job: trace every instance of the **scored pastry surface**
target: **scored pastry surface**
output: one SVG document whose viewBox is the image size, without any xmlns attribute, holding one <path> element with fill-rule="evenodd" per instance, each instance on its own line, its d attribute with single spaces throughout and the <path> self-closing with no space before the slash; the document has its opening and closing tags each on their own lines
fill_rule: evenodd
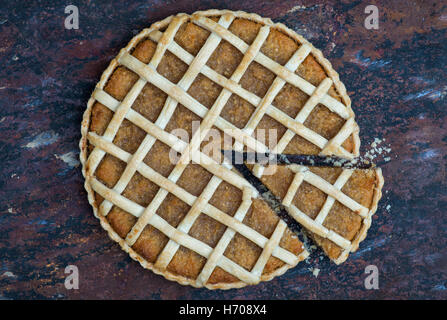
<svg viewBox="0 0 447 320">
<path fill-rule="evenodd" d="M 231 134 L 234 149 L 246 148 L 260 152 L 270 151 L 256 136 L 256 129 L 277 129 L 279 133 L 271 151 L 332 154 L 351 158 L 358 155 L 359 144 L 358 131 L 346 92 L 336 73 L 322 54 L 303 38 L 284 26 L 253 14 L 220 10 L 210 10 L 190 15 L 180 14 L 156 23 L 132 39 L 107 68 L 89 100 L 82 124 L 81 160 L 90 202 L 103 227 L 116 242 L 143 266 L 180 283 L 200 287 L 228 289 L 271 279 L 305 259 L 308 254 L 298 239 L 259 196 L 254 188 L 228 165 L 205 154 L 203 148 L 211 128 Z M 310 231 L 339 245 L 345 250 L 354 250 L 359 241 L 342 242 L 328 229 L 318 233 L 314 225 L 323 223 L 333 204 L 339 202 L 360 213 L 367 230 L 380 193 L 380 174 L 373 182 L 376 192 L 365 207 L 340 192 L 348 174 L 344 170 L 333 187 L 314 183 L 317 188 L 327 188 L 327 203 Z M 306 177 L 295 176 L 285 199 L 292 217 L 297 209 L 293 204 L 297 180 L 310 181 L 317 178 L 306 172 Z M 191 138 L 187 143 L 171 132 L 179 128 L 186 130 Z M 170 149 L 179 154 L 179 161 L 173 165 L 169 159 Z M 253 170 L 259 176 L 263 176 L 264 168 L 256 165 Z M 200 121 L 198 131 L 193 128 L 193 121 Z M 291 172 L 295 168 L 282 168 Z"/>
</svg>

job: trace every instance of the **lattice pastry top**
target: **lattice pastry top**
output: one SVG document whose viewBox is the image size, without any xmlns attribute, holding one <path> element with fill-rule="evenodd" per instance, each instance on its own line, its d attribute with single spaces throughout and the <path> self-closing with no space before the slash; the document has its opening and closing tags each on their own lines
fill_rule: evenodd
<svg viewBox="0 0 447 320">
<path fill-rule="evenodd" d="M 190 15 L 180 14 L 156 23 L 133 38 L 112 62 L 103 74 L 92 95 L 82 123 L 81 158 L 89 200 L 104 229 L 141 265 L 180 283 L 200 287 L 228 289 L 272 279 L 307 257 L 308 253 L 297 238 L 258 195 L 255 189 L 228 164 L 222 162 L 217 155 L 207 153 L 207 140 L 223 144 L 223 136 L 211 136 L 212 131 L 230 135 L 232 148 L 264 151 L 333 154 L 350 158 L 358 154 L 359 145 L 358 130 L 346 91 L 337 74 L 322 54 L 304 39 L 284 26 L 250 13 L 210 10 Z M 343 172 L 332 186 L 313 184 L 328 194 L 325 206 L 314 224 L 308 225 L 299 207 L 308 203 L 294 203 L 300 180 L 312 183 L 316 176 L 298 169 L 284 167 L 279 172 L 295 170 L 296 174 L 284 199 L 294 217 L 312 232 L 337 244 L 350 252 L 359 242 L 338 239 L 330 229 L 314 226 L 323 224 L 333 203 L 340 202 L 366 220 L 374 211 L 379 197 L 381 176 L 377 174 L 371 183 L 365 185 L 363 204 L 358 203 L 340 190 L 350 174 Z M 262 166 L 254 166 L 253 171 L 264 179 L 270 177 Z M 187 140 L 179 135 L 179 128 L 189 136 Z M 356 179 L 361 189 L 365 179 Z M 258 134 L 266 131 L 265 141 Z M 272 183 L 272 191 L 280 193 Z"/>
</svg>

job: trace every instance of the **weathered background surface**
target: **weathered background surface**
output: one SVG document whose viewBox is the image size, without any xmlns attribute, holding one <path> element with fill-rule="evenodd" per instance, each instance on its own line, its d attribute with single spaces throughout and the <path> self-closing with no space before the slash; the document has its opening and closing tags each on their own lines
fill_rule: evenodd
<svg viewBox="0 0 447 320">
<path fill-rule="evenodd" d="M 446 176 L 447 150 L 447 70 L 447 10 L 445 2 L 367 1 L 318 3 L 290 1 L 158 1 L 145 0 L 128 2 L 76 1 L 80 14 L 80 30 L 65 30 L 64 25 L 66 1 L 1 1 L 0 12 L 0 299 L 37 298 L 64 299 L 115 298 L 177 299 L 190 298 L 230 299 L 399 298 L 447 298 L 447 190 Z M 178 12 L 192 12 L 208 8 L 226 8 L 254 12 L 283 23 L 305 36 L 330 59 L 348 89 L 361 131 L 364 153 L 376 136 L 392 146 L 391 161 L 384 167 L 385 193 L 366 241 L 361 244 L 360 250 L 341 266 L 336 266 L 325 259 L 320 261 L 318 252 L 312 256 L 310 264 L 302 263 L 281 277 L 260 285 L 237 290 L 211 292 L 178 285 L 143 269 L 109 239 L 94 217 L 87 201 L 78 160 L 81 116 L 95 84 L 113 56 L 141 29 L 160 19 Z M 68 291 L 64 288 L 65 267 L 71 264 L 79 266 L 81 289 Z M 364 286 L 365 266 L 375 264 L 380 272 L 380 290 L 366 290 Z M 368 30 L 363 26 L 367 4 L 376 4 L 380 13 L 379 30 Z M 317 278 L 312 275 L 311 266 L 322 270 Z"/>
</svg>

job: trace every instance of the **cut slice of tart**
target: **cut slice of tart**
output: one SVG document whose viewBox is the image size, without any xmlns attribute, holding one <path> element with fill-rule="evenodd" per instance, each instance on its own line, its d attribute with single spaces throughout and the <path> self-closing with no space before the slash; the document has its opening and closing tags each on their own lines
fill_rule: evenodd
<svg viewBox="0 0 447 320">
<path fill-rule="evenodd" d="M 301 227 L 299 231 L 303 231 L 320 246 L 330 259 L 339 264 L 345 261 L 350 253 L 357 250 L 360 242 L 363 241 L 371 224 L 371 217 L 375 213 L 383 185 L 383 180 L 381 169 L 360 158 L 349 160 L 342 158 L 317 155 L 281 154 L 270 157 L 266 155 L 249 153 L 243 154 L 234 151 L 226 154 L 226 158 L 230 159 L 240 173 L 257 188 L 262 197 L 268 201 L 273 197 L 276 201 L 274 207 L 281 207 L 283 212 L 276 212 L 293 230 L 297 229 L 297 221 Z M 238 165 L 243 158 L 245 165 Z"/>
<path fill-rule="evenodd" d="M 246 148 L 261 152 L 273 149 L 290 148 L 291 152 L 333 154 L 348 157 L 357 156 L 359 145 L 358 130 L 345 89 L 327 60 L 307 41 L 284 26 L 250 13 L 210 10 L 190 15 L 180 14 L 156 23 L 133 38 L 105 70 L 89 101 L 82 124 L 81 159 L 89 201 L 109 236 L 144 267 L 179 283 L 214 289 L 236 288 L 272 279 L 306 258 L 308 254 L 297 237 L 260 197 L 254 188 L 228 164 L 223 164 L 215 154 L 207 153 L 209 140 L 222 144 L 223 131 L 230 136 L 232 145 L 238 150 Z M 351 189 L 360 192 L 369 180 L 361 178 Z M 258 128 L 266 130 L 267 140 L 260 139 Z M 254 171 L 261 176 L 268 172 L 257 166 Z M 273 191 L 282 192 L 271 184 Z"/>
<path fill-rule="evenodd" d="M 360 242 L 363 241 L 371 224 L 371 217 L 376 211 L 383 184 L 383 177 L 379 168 L 371 169 L 349 169 L 325 167 L 310 167 L 295 165 L 270 165 L 264 170 L 275 173 L 262 175 L 260 179 L 264 184 L 283 204 L 291 217 L 304 227 L 304 231 L 320 246 L 330 259 L 339 264 L 345 261 L 350 253 L 357 250 Z M 249 166 L 253 169 L 253 165 Z"/>
</svg>

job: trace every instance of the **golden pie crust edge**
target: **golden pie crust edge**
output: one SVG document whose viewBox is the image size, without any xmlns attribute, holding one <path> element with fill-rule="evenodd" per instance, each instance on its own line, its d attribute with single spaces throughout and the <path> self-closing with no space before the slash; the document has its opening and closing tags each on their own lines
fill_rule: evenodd
<svg viewBox="0 0 447 320">
<path fill-rule="evenodd" d="M 352 247 L 350 251 L 344 249 L 338 258 L 332 261 L 338 265 L 346 261 L 350 253 L 357 251 L 359 245 L 366 237 L 372 221 L 372 217 L 375 213 L 377 211 L 378 203 L 382 196 L 382 190 L 384 183 L 384 179 L 382 174 L 382 170 L 379 168 L 375 168 L 376 180 L 376 187 L 374 188 L 374 192 L 371 205 L 369 210 L 368 215 L 362 222 L 362 226 L 355 238 L 352 241 Z"/>
<path fill-rule="evenodd" d="M 118 58 L 126 52 L 130 52 L 142 40 L 155 30 L 159 30 L 167 26 L 175 16 L 183 15 L 199 15 L 210 17 L 231 14 L 238 18 L 242 18 L 275 28 L 301 44 L 305 43 L 309 46 L 314 57 L 332 80 L 334 85 L 349 113 L 354 117 L 354 113 L 351 108 L 351 100 L 347 94 L 344 84 L 340 81 L 338 73 L 333 69 L 331 63 L 323 55 L 321 51 L 317 49 L 303 37 L 281 23 L 275 23 L 269 18 L 263 18 L 257 14 L 240 11 L 210 9 L 205 11 L 197 11 L 191 14 L 180 13 L 166 18 L 151 25 L 132 38 L 125 48 L 121 49 L 119 53 L 110 63 L 101 76 L 100 81 L 96 84 L 95 88 L 103 89 L 109 78 L 119 65 Z M 154 267 L 153 263 L 149 262 L 136 252 L 115 232 L 106 219 L 98 214 L 98 208 L 95 202 L 94 193 L 89 181 L 93 177 L 88 173 L 87 162 L 87 138 L 93 105 L 96 100 L 92 95 L 87 104 L 81 124 L 81 139 L 79 143 L 80 151 L 80 161 L 82 165 L 82 173 L 85 179 L 84 187 L 88 195 L 88 200 L 93 209 L 95 217 L 99 219 L 103 229 L 107 231 L 109 237 L 120 245 L 121 249 L 128 253 L 131 258 L 139 262 L 142 267 L 164 277 L 169 280 L 178 282 L 179 284 L 199 287 L 196 282 L 191 279 L 173 273 L 167 270 L 161 271 Z M 354 241 L 356 250 L 360 242 L 364 239 L 371 224 L 371 217 L 376 211 L 378 202 L 382 196 L 383 177 L 380 169 L 375 172 L 378 184 L 375 189 L 372 203 L 368 218 Z M 280 276 L 307 257 L 300 253 L 298 261 L 295 265 L 286 264 L 269 274 L 261 276 L 260 282 L 272 280 L 275 276 Z M 239 288 L 249 285 L 242 281 L 237 282 L 209 284 L 207 282 L 204 286 L 209 289 L 226 289 Z M 353 156 L 358 156 L 360 147 L 359 128 L 355 122 L 355 128 L 352 133 L 353 141 Z M 345 261 L 349 253 L 337 258 L 336 264 Z"/>
</svg>

